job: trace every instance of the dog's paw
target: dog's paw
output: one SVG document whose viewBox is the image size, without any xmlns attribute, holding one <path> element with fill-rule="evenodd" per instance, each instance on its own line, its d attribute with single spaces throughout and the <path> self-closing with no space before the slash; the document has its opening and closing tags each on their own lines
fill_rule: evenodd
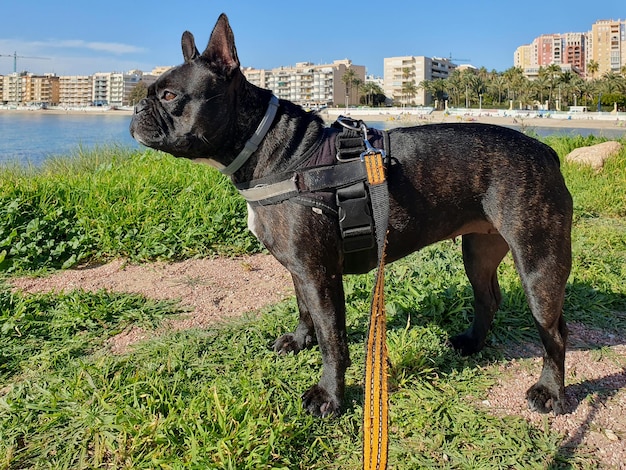
<svg viewBox="0 0 626 470">
<path fill-rule="evenodd" d="M 450 345 L 463 356 L 468 356 L 480 352 L 483 348 L 484 344 L 476 341 L 476 340 L 466 333 L 462 333 L 449 339 Z"/>
<path fill-rule="evenodd" d="M 556 415 L 564 414 L 567 413 L 565 399 L 559 397 L 553 393 L 545 386 L 539 383 L 537 383 L 527 390 L 526 396 L 529 409 L 536 412 L 543 413 L 548 413 L 552 412 Z"/>
<path fill-rule="evenodd" d="M 316 385 L 312 387 L 302 395 L 302 399 L 303 407 L 310 413 L 315 416 L 323 418 L 331 416 L 339 416 L 341 413 L 339 400 L 334 399 L 323 387 Z"/>
<path fill-rule="evenodd" d="M 293 333 L 289 333 L 284 335 L 279 338 L 274 342 L 273 349 L 277 354 L 282 355 L 290 353 L 294 353 L 295 354 L 306 348 L 310 347 L 313 341 L 311 336 L 307 335 L 304 338 L 300 339 Z"/>
</svg>

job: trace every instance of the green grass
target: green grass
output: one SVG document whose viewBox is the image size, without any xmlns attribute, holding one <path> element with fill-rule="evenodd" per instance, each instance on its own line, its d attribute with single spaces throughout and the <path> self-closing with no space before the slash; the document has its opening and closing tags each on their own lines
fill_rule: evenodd
<svg viewBox="0 0 626 470">
<path fill-rule="evenodd" d="M 155 151 L 134 151 L 114 147 L 84 152 L 80 148 L 72 158 L 54 159 L 37 169 L 14 167 L 0 169 L 0 251 L 0 271 L 16 272 L 69 267 L 81 261 L 124 256 L 136 261 L 155 259 L 177 259 L 199 256 L 248 252 L 260 249 L 260 245 L 246 229 L 245 205 L 228 180 L 210 168 L 170 157 Z"/>
<path fill-rule="evenodd" d="M 345 281 L 349 343 L 353 364 L 347 372 L 346 412 L 338 419 L 317 420 L 302 411 L 299 397 L 319 376 L 321 361 L 318 348 L 278 358 L 269 347 L 276 337 L 294 328 L 297 320 L 294 298 L 274 306 L 257 315 L 204 329 L 164 334 L 139 344 L 125 354 L 113 355 L 106 340 L 128 326 L 156 327 L 162 319 L 180 313 L 177 304 L 158 302 L 132 295 L 106 293 L 24 294 L 0 285 L 0 469 L 39 468 L 360 469 L 364 343 L 373 276 L 348 276 Z M 472 316 L 471 289 L 463 271 L 459 243 L 446 242 L 427 248 L 387 268 L 388 345 L 390 354 L 391 418 L 390 468 L 597 468 L 596 456 L 589 450 L 561 448 L 565 438 L 516 417 L 496 417 L 477 405 L 495 380 L 505 344 L 538 339 L 510 256 L 502 264 L 499 277 L 505 299 L 484 352 L 470 358 L 461 358 L 445 345 L 449 337 L 465 329 Z M 167 259 L 259 250 L 246 234 L 242 203 L 227 183 L 212 170 L 175 161 L 155 152 L 130 153 L 113 148 L 108 156 L 82 155 L 69 162 L 59 159 L 42 171 L 10 169 L 3 174 L 0 194 L 3 213 L 2 239 L 17 233 L 2 246 L 5 273 L 35 273 L 81 260 L 99 260 L 122 255 L 137 260 L 160 258 Z M 617 332 L 626 330 L 626 197 L 626 155 L 624 151 L 599 174 L 566 164 L 562 167 L 575 201 L 576 219 L 573 234 L 574 264 L 567 292 L 566 319 Z M 578 140 L 564 137 L 552 143 L 561 155 Z M 19 239 L 22 249 L 12 250 Z"/>
</svg>

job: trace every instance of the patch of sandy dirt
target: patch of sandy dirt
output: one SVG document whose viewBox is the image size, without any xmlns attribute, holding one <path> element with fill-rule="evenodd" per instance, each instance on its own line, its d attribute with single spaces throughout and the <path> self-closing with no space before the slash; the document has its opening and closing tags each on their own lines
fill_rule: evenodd
<svg viewBox="0 0 626 470">
<path fill-rule="evenodd" d="M 542 347 L 537 344 L 523 344 L 508 352 L 510 360 L 500 365 L 501 377 L 481 404 L 495 414 L 520 416 L 542 428 L 547 425 L 550 430 L 566 436 L 561 445 L 561 455 L 573 454 L 577 450 L 591 453 L 602 462 L 603 468 L 626 469 L 626 333 L 615 335 L 591 329 L 581 324 L 570 323 L 569 349 L 566 361 L 566 393 L 571 413 L 562 416 L 542 415 L 530 412 L 526 406 L 525 391 L 537 380 L 541 370 Z M 141 294 L 154 299 L 179 299 L 189 313 L 165 322 L 160 331 L 207 326 L 223 319 L 259 309 L 293 295 L 291 279 L 286 270 L 270 256 L 261 254 L 249 257 L 234 258 L 196 259 L 173 263 L 129 264 L 121 260 L 100 266 L 62 271 L 45 278 L 22 278 L 11 281 L 15 287 L 26 292 L 58 291 L 80 289 L 96 291 L 100 289 Z M 122 354 L 134 343 L 160 333 L 132 328 L 110 340 L 111 351 Z"/>
<path fill-rule="evenodd" d="M 507 352 L 511 360 L 499 366 L 501 377 L 481 404 L 497 414 L 519 416 L 543 429 L 546 425 L 552 431 L 566 436 L 560 445 L 560 453 L 565 456 L 572 455 L 578 449 L 594 455 L 602 464 L 604 468 L 626 469 L 626 332 L 617 335 L 593 329 L 578 323 L 570 322 L 566 360 L 566 396 L 569 414 L 557 416 L 534 413 L 528 409 L 524 392 L 536 382 L 541 373 L 543 349 L 539 344 L 527 343 Z"/>
<path fill-rule="evenodd" d="M 79 289 L 90 291 L 105 290 L 140 294 L 157 300 L 180 300 L 181 306 L 190 312 L 166 321 L 156 333 L 198 327 L 202 328 L 222 319 L 257 310 L 282 300 L 294 294 L 291 278 L 287 271 L 271 256 L 260 254 L 251 256 L 233 258 L 193 259 L 171 263 L 160 262 L 137 265 L 121 260 L 116 260 L 105 265 L 91 266 L 57 272 L 45 278 L 22 278 L 11 280 L 15 288 L 31 293 L 53 291 L 69 291 Z M 123 353 L 134 343 L 155 335 L 154 331 L 149 332 L 135 326 L 109 340 L 109 346 L 114 353 Z"/>
</svg>

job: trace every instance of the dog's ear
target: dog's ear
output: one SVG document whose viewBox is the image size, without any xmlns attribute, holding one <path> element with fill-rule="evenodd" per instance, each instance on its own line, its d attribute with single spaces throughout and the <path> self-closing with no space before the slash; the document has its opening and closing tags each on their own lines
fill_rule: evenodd
<svg viewBox="0 0 626 470">
<path fill-rule="evenodd" d="M 183 55 L 185 62 L 188 62 L 197 58 L 200 54 L 196 47 L 194 37 L 189 31 L 185 31 L 182 36 L 182 40 L 181 41 L 182 45 L 182 49 Z"/>
<path fill-rule="evenodd" d="M 221 14 L 215 26 L 206 49 L 201 56 L 208 59 L 212 66 L 216 66 L 227 74 L 238 68 L 240 65 L 234 41 L 234 36 L 227 17 L 225 14 Z"/>
</svg>

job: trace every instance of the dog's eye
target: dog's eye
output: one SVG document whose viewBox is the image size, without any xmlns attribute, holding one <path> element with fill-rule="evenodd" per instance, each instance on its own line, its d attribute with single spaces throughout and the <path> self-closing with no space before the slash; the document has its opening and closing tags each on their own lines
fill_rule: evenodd
<svg viewBox="0 0 626 470">
<path fill-rule="evenodd" d="M 166 101 L 170 101 L 174 100 L 177 96 L 177 95 L 169 91 L 165 91 L 163 94 L 162 98 Z"/>
</svg>

